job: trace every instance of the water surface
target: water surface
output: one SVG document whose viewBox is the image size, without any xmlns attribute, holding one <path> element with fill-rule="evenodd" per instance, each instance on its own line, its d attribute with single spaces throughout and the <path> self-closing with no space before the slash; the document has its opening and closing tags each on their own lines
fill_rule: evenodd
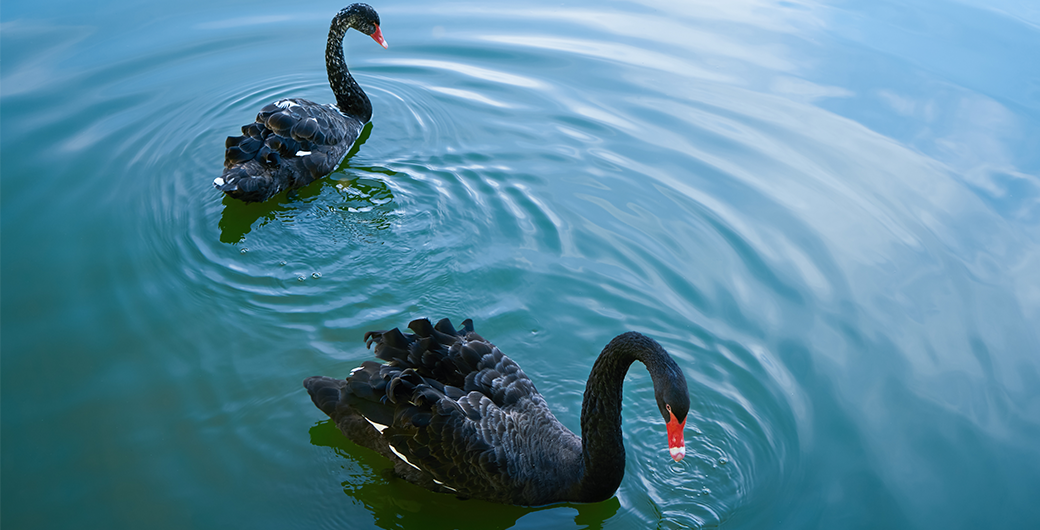
<svg viewBox="0 0 1040 530">
<path fill-rule="evenodd" d="M 2 520 L 4 528 L 315 528 L 1028 528 L 1040 525 L 1040 334 L 1040 69 L 1040 10 L 1010 2 L 598 2 L 491 4 L 484 2 L 376 4 L 389 50 L 353 31 L 346 39 L 347 64 L 373 101 L 374 116 L 355 151 L 333 175 L 257 206 L 224 199 L 211 187 L 223 160 L 223 141 L 272 99 L 291 96 L 331 102 L 322 59 L 329 20 L 341 4 L 209 3 L 190 1 L 150 6 L 122 2 L 5 4 L 0 27 L 0 225 L 2 229 Z M 614 500 L 529 510 L 438 496 L 389 477 L 385 460 L 346 441 L 311 403 L 300 383 L 307 375 L 343 375 L 370 355 L 363 332 L 404 325 L 415 317 L 475 319 L 477 329 L 521 364 L 565 425 L 577 431 L 583 385 L 596 354 L 615 334 L 634 329 L 658 339 L 683 366 L 693 395 L 685 461 L 672 463 L 647 372 L 635 366 L 625 385 L 626 477 Z"/>
</svg>

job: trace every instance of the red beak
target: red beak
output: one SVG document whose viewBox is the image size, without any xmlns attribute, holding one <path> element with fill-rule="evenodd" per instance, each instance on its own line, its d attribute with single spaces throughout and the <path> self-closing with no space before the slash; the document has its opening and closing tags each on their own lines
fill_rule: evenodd
<svg viewBox="0 0 1040 530">
<path fill-rule="evenodd" d="M 679 422 L 669 409 L 670 418 L 666 425 L 669 447 L 670 456 L 677 462 L 683 459 L 685 455 L 685 447 L 683 433 L 686 421 Z"/>
<path fill-rule="evenodd" d="M 375 25 L 375 31 L 370 36 L 379 44 L 385 49 L 389 48 L 385 40 L 382 35 L 381 30 L 378 25 Z"/>
</svg>

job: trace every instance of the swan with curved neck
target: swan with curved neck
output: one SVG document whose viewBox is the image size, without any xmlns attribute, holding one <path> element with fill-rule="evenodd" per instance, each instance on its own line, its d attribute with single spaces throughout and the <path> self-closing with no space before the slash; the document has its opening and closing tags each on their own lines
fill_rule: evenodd
<svg viewBox="0 0 1040 530">
<path fill-rule="evenodd" d="M 261 109 L 254 123 L 242 127 L 243 136 L 227 137 L 224 170 L 214 181 L 214 186 L 230 197 L 249 202 L 264 201 L 285 190 L 301 187 L 332 172 L 338 166 L 358 137 L 364 125 L 371 119 L 372 107 L 366 94 L 350 74 L 344 59 L 343 39 L 348 29 L 353 28 L 371 37 L 384 48 L 388 46 L 382 35 L 378 13 L 367 4 L 355 3 L 341 10 L 331 21 L 326 51 L 326 66 L 330 85 L 336 98 L 336 104 L 323 105 L 305 99 L 287 98 L 275 101 Z"/>
<path fill-rule="evenodd" d="M 592 368 L 583 398 L 580 438 L 557 421 L 533 383 L 515 362 L 475 332 L 470 319 L 457 331 L 446 318 L 433 326 L 427 319 L 410 322 L 411 335 L 394 330 L 367 333 L 365 337 L 383 363 L 366 361 L 344 380 L 318 376 L 303 382 L 316 406 L 331 417 L 346 437 L 393 460 L 396 474 L 427 489 L 495 502 L 532 506 L 561 502 L 596 502 L 610 498 L 622 482 L 626 462 L 621 425 L 622 382 L 632 362 L 641 361 L 650 372 L 659 412 L 666 425 L 670 455 L 677 462 L 685 455 L 683 432 L 690 402 L 685 377 L 670 355 L 653 339 L 632 331 L 617 336 L 604 348 Z"/>
</svg>

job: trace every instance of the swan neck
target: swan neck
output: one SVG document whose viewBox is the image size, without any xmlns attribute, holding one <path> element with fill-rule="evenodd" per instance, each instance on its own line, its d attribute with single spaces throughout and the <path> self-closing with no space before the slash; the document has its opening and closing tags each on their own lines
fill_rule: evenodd
<svg viewBox="0 0 1040 530">
<path fill-rule="evenodd" d="M 625 464 L 625 452 L 621 427 L 622 393 L 623 381 L 632 363 L 638 360 L 646 364 L 656 385 L 657 377 L 654 370 L 659 364 L 657 357 L 666 354 L 656 342 L 638 333 L 628 332 L 615 338 L 603 350 L 592 368 L 584 396 L 581 416 L 582 438 L 582 452 L 584 472 L 581 483 L 582 495 L 588 503 L 603 500 L 613 495 L 623 479 Z"/>
<path fill-rule="evenodd" d="M 607 499 L 613 496 L 625 475 L 625 447 L 621 429 L 621 410 L 622 386 L 629 368 L 635 361 L 645 364 L 653 382 L 655 398 L 659 390 L 677 387 L 684 397 L 686 390 L 682 372 L 665 349 L 652 339 L 632 331 L 616 337 L 604 347 L 592 369 L 581 406 L 581 444 L 582 474 L 580 482 L 578 496 L 584 502 L 595 502 Z"/>
<path fill-rule="evenodd" d="M 354 79 L 348 69 L 344 58 L 343 39 L 349 26 L 345 24 L 337 25 L 335 19 L 329 33 L 326 54 L 326 63 L 329 82 L 337 101 L 337 106 L 344 115 L 355 117 L 363 123 L 370 121 L 372 111 L 371 104 L 366 94 Z"/>
</svg>

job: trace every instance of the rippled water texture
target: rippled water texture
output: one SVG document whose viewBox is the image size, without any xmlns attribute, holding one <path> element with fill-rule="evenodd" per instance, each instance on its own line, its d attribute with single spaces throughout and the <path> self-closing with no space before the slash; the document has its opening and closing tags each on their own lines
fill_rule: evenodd
<svg viewBox="0 0 1040 530">
<path fill-rule="evenodd" d="M 258 206 L 223 199 L 210 184 L 222 166 L 223 142 L 270 100 L 288 96 L 332 102 L 322 62 L 328 21 L 341 5 L 186 1 L 172 4 L 5 2 L 0 25 L 2 297 L 2 527 L 7 528 L 943 528 L 1040 528 L 1040 195 L 1040 11 L 1025 2 L 692 2 L 376 3 L 389 50 L 353 31 L 346 39 L 347 61 L 376 110 L 355 150 L 335 174 Z M 523 366 L 564 424 L 577 431 L 584 382 L 597 352 L 616 334 L 635 329 L 657 338 L 684 368 L 693 398 L 685 461 L 672 463 L 646 370 L 634 366 L 625 384 L 626 477 L 614 500 L 525 510 L 436 495 L 389 477 L 387 461 L 344 440 L 300 388 L 306 375 L 343 375 L 370 355 L 361 336 L 422 317 L 474 318 L 477 329 Z"/>
</svg>

